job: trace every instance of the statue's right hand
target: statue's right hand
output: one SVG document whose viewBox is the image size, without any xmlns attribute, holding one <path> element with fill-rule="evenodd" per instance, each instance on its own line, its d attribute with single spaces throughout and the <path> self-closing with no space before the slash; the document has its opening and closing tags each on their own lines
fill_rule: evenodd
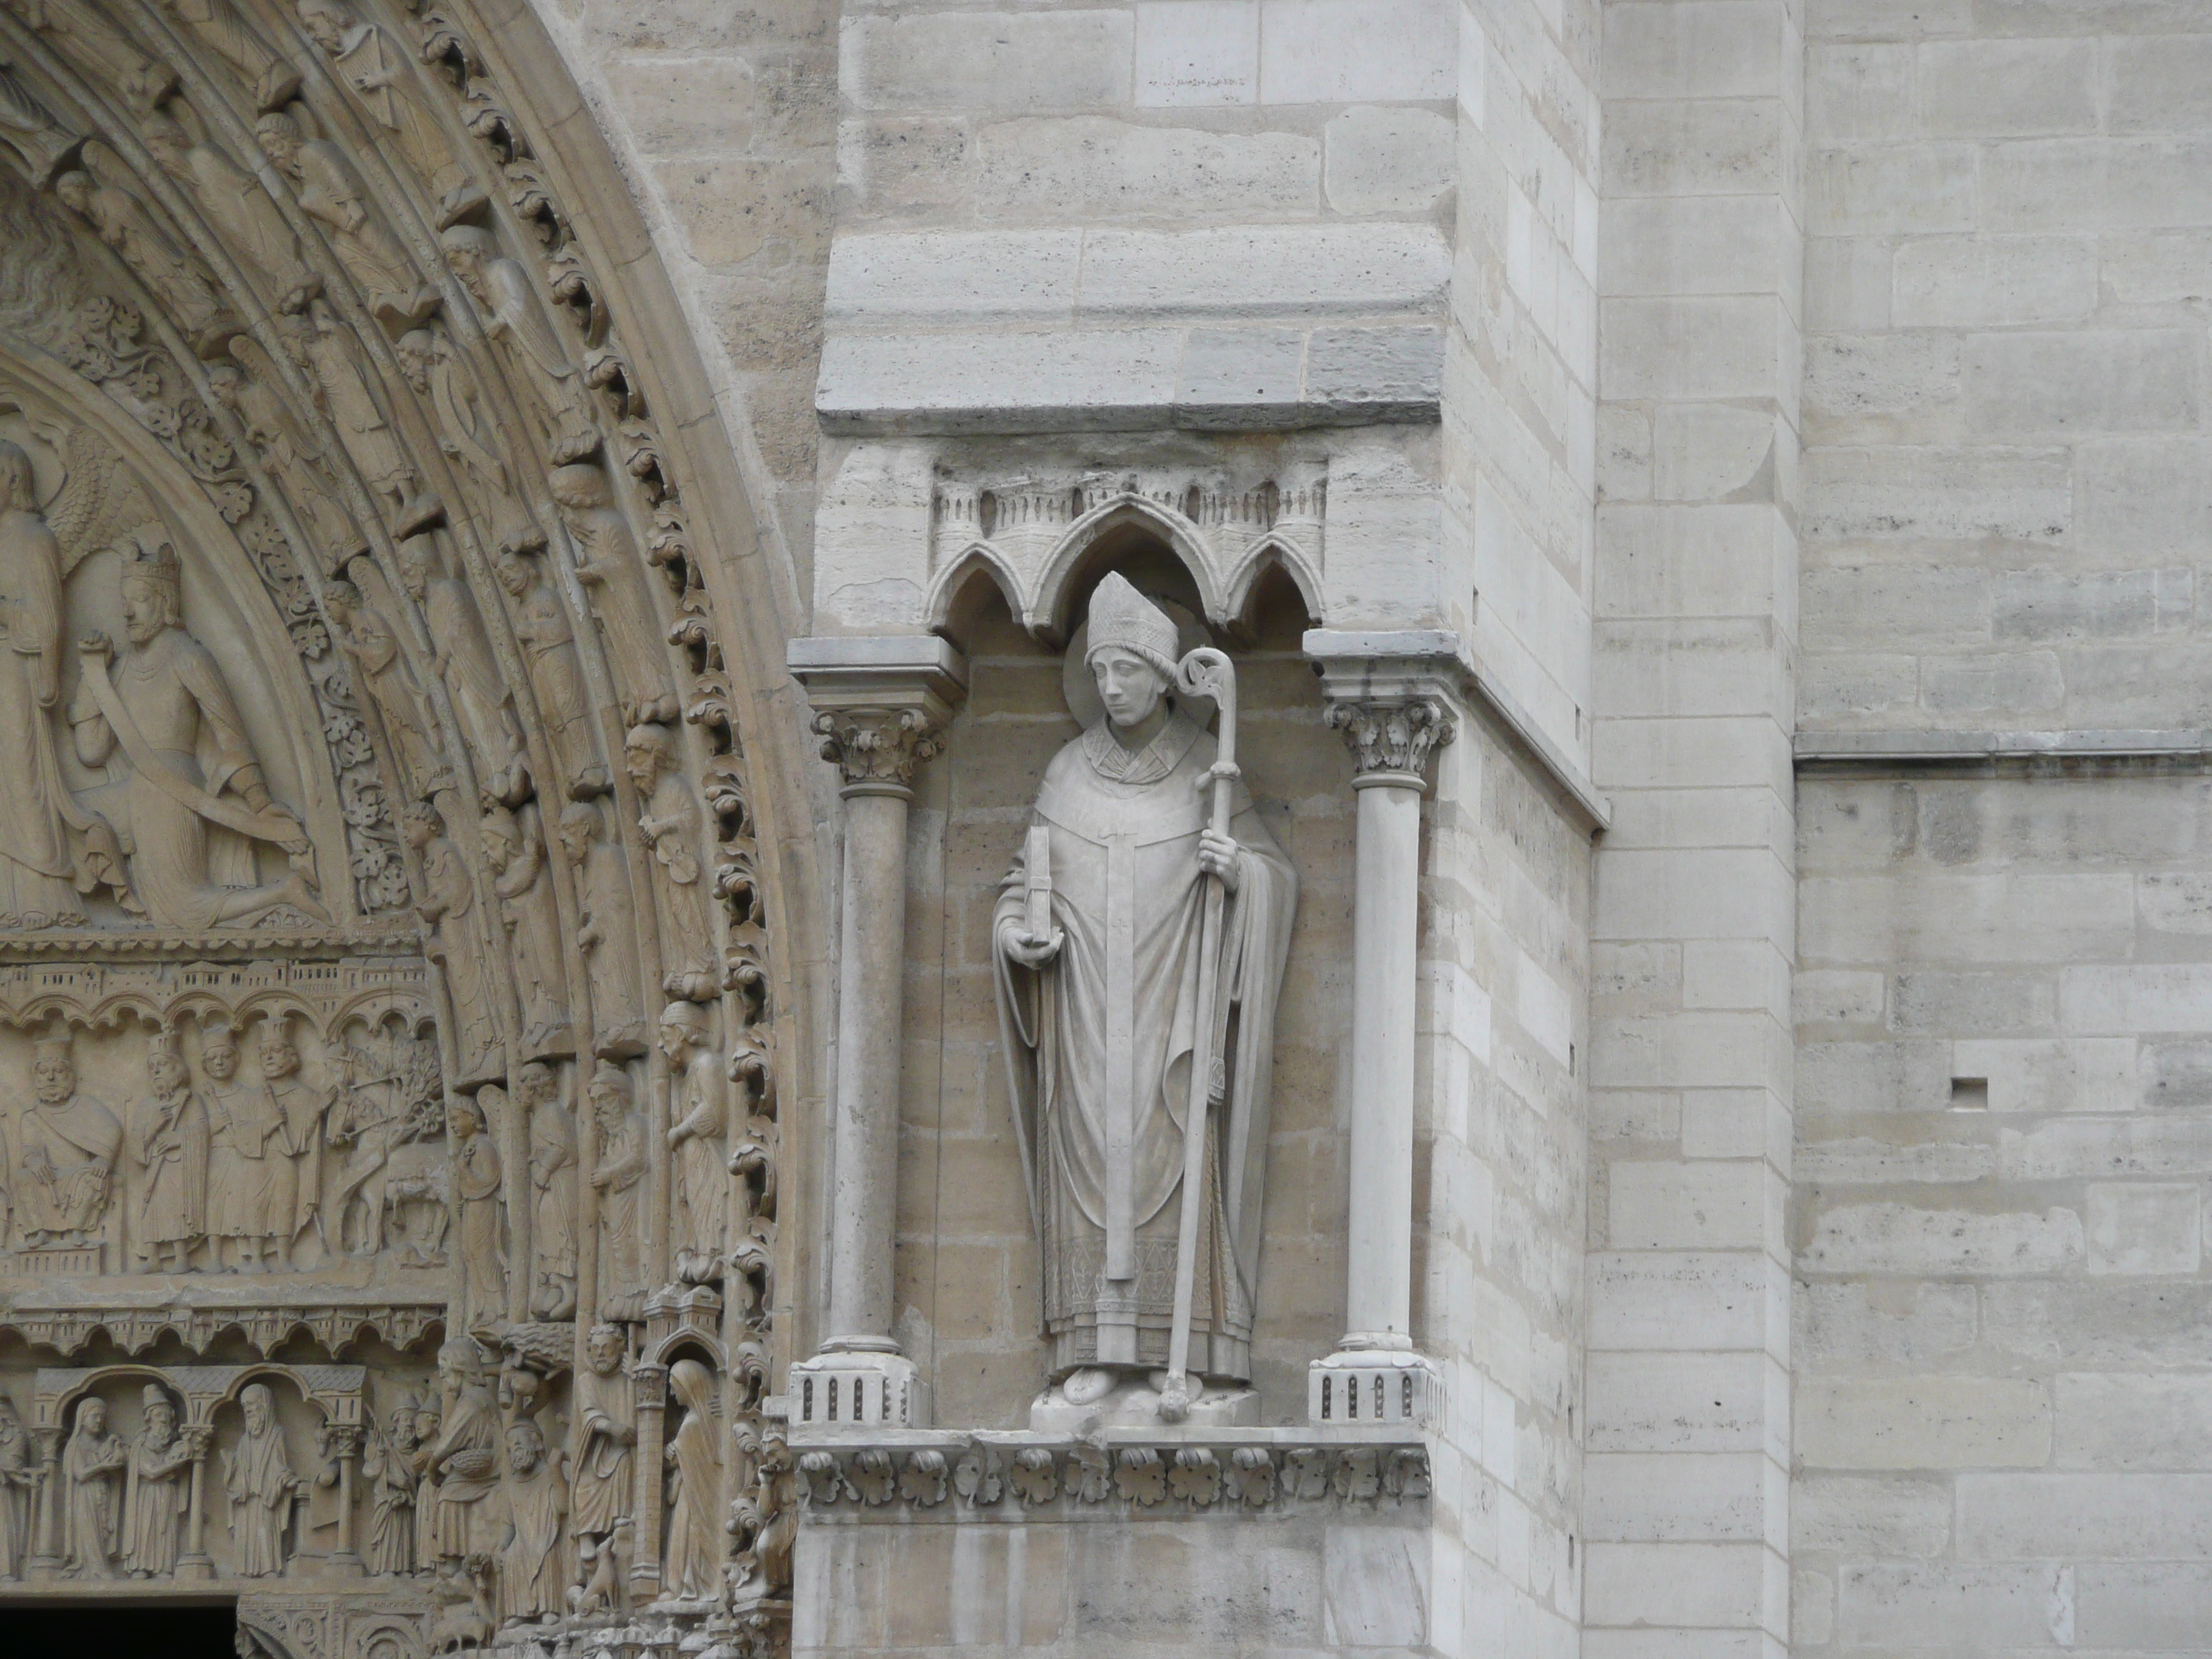
<svg viewBox="0 0 2212 1659">
<path fill-rule="evenodd" d="M 113 643 L 105 632 L 94 630 L 81 637 L 78 642 L 78 649 L 82 654 L 98 657 L 103 664 L 111 661 L 114 655 Z"/>
<path fill-rule="evenodd" d="M 1039 939 L 1030 934 L 1012 919 L 1001 926 L 999 933 L 999 943 L 1001 952 L 1018 964 L 1030 969 L 1041 969 L 1054 959 L 1060 951 L 1064 939 L 1064 931 L 1055 928 L 1048 938 Z"/>
</svg>

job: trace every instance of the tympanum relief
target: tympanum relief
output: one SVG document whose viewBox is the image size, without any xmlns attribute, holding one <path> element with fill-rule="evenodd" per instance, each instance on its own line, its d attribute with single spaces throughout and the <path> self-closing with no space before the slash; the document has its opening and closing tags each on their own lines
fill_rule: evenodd
<svg viewBox="0 0 2212 1659">
<path fill-rule="evenodd" d="M 787 1516 L 764 1419 L 776 1147 L 766 897 L 731 674 L 647 391 L 614 333 L 598 274 L 459 8 L 359 6 L 339 0 L 0 0 L 0 1315 L 47 1364 L 0 1369 L 0 1583 L 347 1581 L 401 1586 L 436 1644 L 479 1646 L 504 1627 L 621 1619 L 647 1604 L 773 1635 L 788 1552 L 740 1554 Z"/>
</svg>

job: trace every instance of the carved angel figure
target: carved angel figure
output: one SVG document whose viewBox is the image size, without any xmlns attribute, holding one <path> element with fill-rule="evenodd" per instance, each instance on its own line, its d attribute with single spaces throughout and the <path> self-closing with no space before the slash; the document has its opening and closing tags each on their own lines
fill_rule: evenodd
<svg viewBox="0 0 2212 1659">
<path fill-rule="evenodd" d="M 606 470 L 586 461 L 555 468 L 549 477 L 550 489 L 577 552 L 576 577 L 589 591 L 606 634 L 623 696 L 631 705 L 655 702 L 670 691 L 665 635 L 652 616 L 649 600 L 638 579 L 647 568 L 627 520 L 615 505 Z"/>
<path fill-rule="evenodd" d="M 405 161 L 436 192 L 440 229 L 475 211 L 486 199 L 483 189 L 473 181 L 447 135 L 424 104 L 406 52 L 380 27 L 362 21 L 338 0 L 299 0 L 298 9 L 304 31 L 332 58 L 337 70 Z"/>
<path fill-rule="evenodd" d="M 501 254 L 493 234 L 475 225 L 456 224 L 443 231 L 441 240 L 446 260 L 475 303 L 484 332 L 501 348 L 511 369 L 535 395 L 541 408 L 548 461 L 558 465 L 586 459 L 598 450 L 601 440 L 589 420 L 580 374 L 562 349 L 523 265 Z"/>
<path fill-rule="evenodd" d="M 69 832 L 72 820 L 82 817 L 61 777 L 53 714 L 60 696 L 64 601 L 61 553 L 55 536 L 38 508 L 31 462 L 21 447 L 0 441 L 0 926 L 33 928 L 82 925 L 86 916 L 74 884 L 75 871 Z"/>
<path fill-rule="evenodd" d="M 657 884 L 664 908 L 660 933 L 664 959 L 670 966 L 666 988 L 679 989 L 678 981 L 694 980 L 713 986 L 710 935 L 697 854 L 702 821 L 697 800 L 680 767 L 674 734 L 657 721 L 645 721 L 631 727 L 625 738 L 624 761 L 640 801 L 639 830 L 653 854 L 660 878 Z M 695 988 L 686 982 L 680 989 L 688 995 Z"/>
<path fill-rule="evenodd" d="M 313 878 L 313 846 L 297 817 L 273 801 L 221 667 L 183 625 L 179 562 L 168 542 L 149 538 L 135 542 L 123 567 L 121 588 L 129 647 L 119 660 L 107 636 L 95 633 L 79 643 L 82 681 L 69 713 L 78 759 L 89 767 L 122 763 L 125 775 L 91 792 L 102 812 L 125 837 L 133 887 L 156 924 L 190 930 L 248 925 L 283 905 L 328 923 Z M 292 864 L 285 878 L 258 884 L 252 847 L 257 842 L 281 847 Z"/>
<path fill-rule="evenodd" d="M 122 1438 L 108 1431 L 106 1402 L 96 1396 L 87 1396 L 77 1406 L 74 1426 L 61 1458 L 60 1501 L 64 1520 L 66 1575 L 79 1577 L 115 1577 L 115 1559 L 118 1552 L 120 1508 L 116 1484 L 130 1458 Z"/>
<path fill-rule="evenodd" d="M 286 312 L 297 312 L 321 290 L 323 279 L 303 258 L 298 240 L 281 210 L 257 179 L 194 125 L 188 128 L 175 109 L 181 106 L 151 109 L 143 121 L 142 141 L 165 172 L 191 192 L 210 220 L 225 234 L 225 245 L 246 263 Z"/>
</svg>

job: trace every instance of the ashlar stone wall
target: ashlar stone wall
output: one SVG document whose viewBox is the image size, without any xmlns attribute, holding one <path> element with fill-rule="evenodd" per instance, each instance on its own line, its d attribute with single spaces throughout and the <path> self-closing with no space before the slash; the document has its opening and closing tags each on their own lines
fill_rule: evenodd
<svg viewBox="0 0 2212 1659">
<path fill-rule="evenodd" d="M 2212 832 L 2212 785 L 2198 775 L 1812 778 L 1804 781 L 1796 1212 L 1795 1638 L 1799 1656 L 1887 1653 L 1905 1646 L 1961 1653 L 2069 1648 L 2107 1653 L 2198 1649 L 2212 1601 L 2212 1543 L 2204 1523 L 2212 1468 L 2212 1281 L 2206 1275 L 2204 1185 L 2212 1170 L 2212 1054 L 2203 1036 L 2212 996 L 2212 894 L 2203 869 Z"/>
</svg>

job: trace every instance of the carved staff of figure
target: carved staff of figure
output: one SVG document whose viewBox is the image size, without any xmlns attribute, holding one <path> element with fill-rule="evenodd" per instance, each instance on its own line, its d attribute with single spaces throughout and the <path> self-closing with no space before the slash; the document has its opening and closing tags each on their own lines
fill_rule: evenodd
<svg viewBox="0 0 2212 1659">
<path fill-rule="evenodd" d="M 416 1401 L 411 1394 L 403 1395 L 392 1415 L 388 1435 L 373 1433 L 364 1455 L 362 1473 L 373 1493 L 368 1536 L 368 1571 L 380 1577 L 412 1574 L 416 1569 L 416 1495 L 419 1477 L 412 1462 L 418 1445 L 416 1430 Z"/>
<path fill-rule="evenodd" d="M 30 1442 L 11 1400 L 0 1394 L 0 1579 L 20 1582 L 28 1557 L 34 1552 L 31 1531 L 32 1498 L 37 1479 L 37 1462 Z"/>
<path fill-rule="evenodd" d="M 206 1206 L 211 1135 L 206 1108 L 190 1087 L 188 1072 L 170 1034 L 163 1032 L 149 1039 L 147 1064 L 152 1091 L 140 1104 L 132 1121 L 131 1142 L 133 1157 L 142 1170 L 138 1212 L 134 1231 L 140 1253 L 155 1272 L 188 1272 L 191 1250 L 207 1232 Z"/>
<path fill-rule="evenodd" d="M 288 1557 L 286 1535 L 301 1481 L 290 1468 L 271 1391 L 264 1383 L 250 1383 L 240 1395 L 245 1425 L 236 1449 L 225 1454 L 224 1489 L 229 1508 L 231 1530 L 237 1547 L 236 1572 L 242 1577 L 270 1577 L 283 1573 Z"/>
<path fill-rule="evenodd" d="M 1054 1370 L 1071 1396 L 1098 1397 L 1119 1378 L 1166 1366 L 1177 1321 L 1176 1284 L 1192 1101 L 1224 1103 L 1200 1121 L 1197 1242 L 1184 1255 L 1203 1300 L 1192 1302 L 1195 1372 L 1226 1381 L 1249 1378 L 1275 1012 L 1296 900 L 1296 872 L 1233 780 L 1226 834 L 1209 817 L 1209 794 L 1219 782 L 1215 741 L 1175 702 L 1177 627 L 1118 575 L 1109 575 L 1091 599 L 1085 655 L 1103 713 L 1048 764 L 1031 819 L 1049 846 L 1049 931 L 1041 938 L 1030 925 L 1026 848 L 1007 878 L 994 916 L 998 999 L 1018 1140 L 1044 1249 L 1044 1311 Z M 1200 1027 L 1201 973 L 1221 992 Z M 1208 934 L 1209 890 L 1222 894 L 1218 926 Z"/>
<path fill-rule="evenodd" d="M 487 1131 L 484 1108 L 475 1097 L 455 1096 L 448 1105 L 447 1125 L 459 1215 L 463 1303 L 471 1329 L 483 1328 L 503 1321 L 505 1308 L 503 1257 L 500 1237 L 500 1190 L 503 1173 L 498 1152 Z"/>
<path fill-rule="evenodd" d="M 77 1407 L 75 1425 L 61 1459 L 66 1541 L 65 1572 L 70 1577 L 105 1578 L 116 1576 L 114 1559 L 118 1553 L 119 1511 L 116 1483 L 130 1456 L 121 1437 L 106 1431 L 106 1403 L 96 1397 L 86 1397 Z"/>
<path fill-rule="evenodd" d="M 133 1578 L 155 1578 L 171 1576 L 178 1559 L 179 1531 L 190 1498 L 190 1471 L 194 1458 L 189 1443 L 176 1435 L 176 1405 L 161 1386 L 149 1382 L 142 1390 L 143 1426 L 131 1449 L 125 1492 L 126 1534 L 123 1558 Z"/>
<path fill-rule="evenodd" d="M 529 1621 L 561 1611 L 565 1584 L 562 1544 L 568 1497 L 556 1467 L 546 1454 L 541 1431 L 534 1419 L 525 1417 L 513 1423 L 507 1431 L 508 1528 L 500 1553 L 499 1583 L 501 1619 L 512 1622 Z"/>
<path fill-rule="evenodd" d="M 713 1416 L 714 1376 L 705 1365 L 692 1358 L 678 1359 L 669 1371 L 669 1388 L 686 1410 L 684 1419 L 671 1439 L 665 1455 L 669 1467 L 668 1497 L 671 1516 L 662 1585 L 665 1594 L 687 1598 L 705 1597 L 718 1586 L 722 1535 L 719 1510 L 722 1467 L 720 1431 Z"/>
</svg>

